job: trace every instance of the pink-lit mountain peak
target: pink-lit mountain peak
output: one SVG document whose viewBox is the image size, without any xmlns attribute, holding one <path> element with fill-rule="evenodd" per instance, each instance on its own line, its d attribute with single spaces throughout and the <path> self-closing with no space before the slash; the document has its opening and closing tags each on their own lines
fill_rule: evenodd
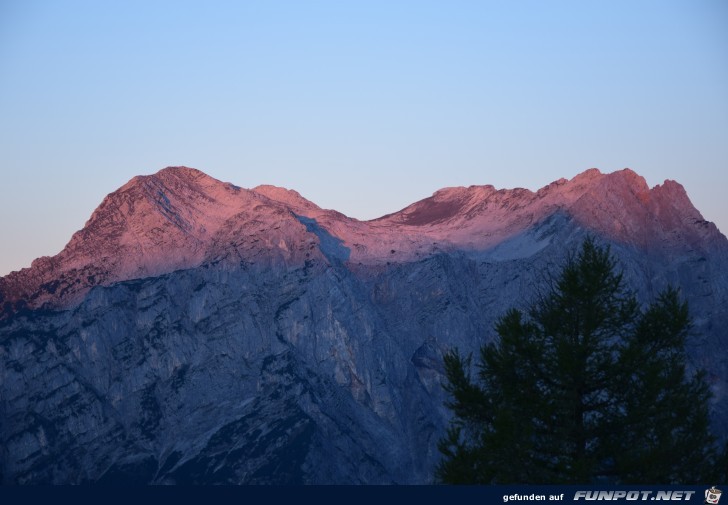
<svg viewBox="0 0 728 505">
<path fill-rule="evenodd" d="M 245 197 L 238 188 L 218 181 L 197 170 L 184 167 L 165 168 L 151 176 L 136 176 L 118 190 L 108 195 L 94 212 L 84 228 L 74 236 L 68 247 L 90 240 L 89 235 L 93 235 L 93 240 L 114 248 L 122 247 L 147 256 L 158 246 L 163 247 L 183 241 L 199 241 L 218 227 L 243 204 Z"/>
<path fill-rule="evenodd" d="M 218 261 L 297 263 L 314 254 L 326 261 L 330 258 L 344 258 L 352 263 L 381 264 L 391 261 L 415 261 L 438 250 L 487 251 L 531 229 L 559 212 L 583 227 L 609 239 L 644 247 L 656 244 L 698 244 L 723 239 L 713 224 L 704 221 L 679 184 L 671 180 L 650 189 L 643 177 L 628 169 L 606 174 L 592 168 L 569 180 L 560 179 L 534 192 L 523 188 L 497 189 L 490 185 L 446 188 L 395 213 L 364 223 L 334 211 L 324 210 L 292 190 L 266 185 L 247 190 L 215 179 L 198 170 L 185 167 L 168 167 L 154 174 L 136 177 L 104 199 L 86 224 L 57 256 L 35 260 L 33 266 L 0 279 L 0 290 L 6 299 L 34 296 L 36 305 L 81 295 L 94 285 L 150 276 Z"/>
<path fill-rule="evenodd" d="M 560 179 L 534 192 L 523 188 L 495 190 L 491 185 L 450 188 L 446 188 L 397 212 L 371 222 L 372 226 L 391 229 L 402 237 L 407 235 L 425 239 L 408 241 L 420 245 L 428 241 L 468 250 L 487 250 L 538 225 L 558 213 L 593 233 L 609 239 L 643 248 L 666 247 L 692 247 L 698 244 L 725 242 L 714 224 L 706 222 L 692 204 L 681 185 L 671 180 L 650 188 L 644 178 L 629 169 L 604 174 L 597 169 L 590 169 L 569 180 Z"/>
<path fill-rule="evenodd" d="M 414 203 L 398 212 L 382 217 L 378 221 L 407 225 L 436 227 L 449 225 L 456 221 L 462 224 L 466 221 L 481 220 L 502 221 L 502 218 L 510 219 L 504 213 L 512 218 L 523 213 L 540 214 L 547 213 L 555 207 L 569 207 L 580 198 L 586 196 L 593 200 L 597 200 L 608 193 L 619 192 L 622 198 L 629 194 L 645 196 L 650 190 L 644 178 L 629 169 L 607 174 L 601 173 L 598 169 L 593 168 L 575 176 L 572 180 L 560 179 L 534 192 L 524 188 L 504 189 L 496 189 L 491 185 L 445 188 L 437 191 L 430 197 Z"/>
<path fill-rule="evenodd" d="M 244 189 L 227 182 L 220 181 L 197 169 L 182 166 L 165 168 L 152 175 L 135 177 L 111 196 L 128 188 L 135 192 L 135 197 L 140 197 L 156 204 L 164 213 L 176 204 L 182 203 L 184 207 L 198 211 L 197 220 L 205 221 L 210 217 L 221 217 L 228 219 L 238 213 L 251 210 L 262 205 L 284 206 L 287 208 L 313 211 L 320 210 L 318 206 L 303 197 L 297 191 L 271 185 L 261 185 L 252 189 Z"/>
</svg>

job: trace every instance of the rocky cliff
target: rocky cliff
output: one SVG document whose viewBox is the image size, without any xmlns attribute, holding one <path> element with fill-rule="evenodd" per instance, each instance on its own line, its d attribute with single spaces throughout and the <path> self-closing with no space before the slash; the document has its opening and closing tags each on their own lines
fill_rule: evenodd
<svg viewBox="0 0 728 505">
<path fill-rule="evenodd" d="M 613 248 L 631 286 L 644 301 L 669 283 L 679 286 L 690 305 L 695 323 L 689 349 L 693 366 L 706 369 L 714 395 L 713 408 L 716 430 L 728 434 L 726 329 L 728 316 L 728 240 L 692 206 L 682 187 L 671 180 L 653 188 L 630 169 L 605 175 L 595 169 L 532 192 L 524 189 L 498 190 L 489 185 L 445 189 L 392 215 L 364 223 L 318 207 L 294 191 L 268 186 L 245 190 L 186 167 L 170 167 L 150 176 L 137 177 L 107 197 L 61 253 L 0 279 L 0 478 L 3 483 L 151 482 L 163 483 L 429 483 L 438 457 L 436 443 L 448 421 L 442 388 L 442 354 L 452 347 L 470 351 L 493 338 L 493 323 L 508 307 L 528 303 L 544 269 L 559 264 L 587 233 Z"/>
</svg>

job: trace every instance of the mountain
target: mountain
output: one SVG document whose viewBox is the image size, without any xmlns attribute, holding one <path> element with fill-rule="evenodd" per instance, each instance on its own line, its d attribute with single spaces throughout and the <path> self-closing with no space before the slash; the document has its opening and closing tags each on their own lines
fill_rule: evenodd
<svg viewBox="0 0 728 505">
<path fill-rule="evenodd" d="M 606 175 L 592 168 L 570 180 L 562 179 L 536 191 L 478 186 L 446 188 L 395 213 L 368 222 L 316 206 L 296 192 L 272 186 L 243 189 L 188 167 L 169 167 L 149 176 L 137 176 L 106 198 L 58 256 L 38 258 L 27 268 L 0 278 L 0 482 L 9 483 L 151 482 L 155 483 L 430 483 L 438 456 L 436 444 L 449 419 L 444 404 L 442 354 L 455 346 L 468 352 L 494 337 L 493 323 L 509 306 L 526 304 L 541 281 L 540 272 L 559 263 L 588 233 L 613 249 L 631 287 L 644 302 L 669 283 L 678 286 L 690 304 L 695 323 L 689 349 L 693 367 L 706 369 L 714 396 L 712 408 L 716 431 L 728 435 L 726 327 L 728 320 L 728 240 L 694 208 L 681 185 L 670 180 L 650 189 L 642 177 L 628 169 Z"/>
</svg>

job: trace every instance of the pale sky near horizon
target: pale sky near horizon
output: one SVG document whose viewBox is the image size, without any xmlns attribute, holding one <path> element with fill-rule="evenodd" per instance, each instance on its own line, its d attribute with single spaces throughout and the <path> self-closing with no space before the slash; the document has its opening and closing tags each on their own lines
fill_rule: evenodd
<svg viewBox="0 0 728 505">
<path fill-rule="evenodd" d="M 477 184 L 536 189 L 562 177 L 569 178 L 593 166 L 607 173 L 630 166 L 653 186 L 671 178 L 683 184 L 696 207 L 726 235 L 728 223 L 728 2 L 720 0 L 504 1 L 248 1 L 225 2 L 130 0 L 125 2 L 0 0 L 0 275 L 29 265 L 36 256 L 57 254 L 105 196 L 135 175 L 153 173 L 166 166 L 186 165 L 246 188 L 266 183 L 292 188 L 317 204 L 364 220 L 393 212 L 444 187 Z"/>
</svg>

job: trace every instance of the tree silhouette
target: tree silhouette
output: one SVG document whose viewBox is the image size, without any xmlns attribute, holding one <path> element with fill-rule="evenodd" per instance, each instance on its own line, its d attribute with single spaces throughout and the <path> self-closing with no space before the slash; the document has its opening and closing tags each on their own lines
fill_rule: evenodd
<svg viewBox="0 0 728 505">
<path fill-rule="evenodd" d="M 557 277 L 551 277 L 546 291 L 539 296 L 526 313 L 512 308 L 494 325 L 499 338 L 480 349 L 476 377 L 471 377 L 471 359 L 453 351 L 444 357 L 453 421 L 439 445 L 443 458 L 436 472 L 439 479 L 447 483 L 705 483 L 718 476 L 718 457 L 713 436 L 709 432 L 708 401 L 711 395 L 701 373 L 689 375 L 686 370 L 685 342 L 690 326 L 688 307 L 670 287 L 643 311 L 627 289 L 608 248 L 598 247 L 592 239 L 586 239 L 576 255 L 570 255 Z"/>
</svg>

